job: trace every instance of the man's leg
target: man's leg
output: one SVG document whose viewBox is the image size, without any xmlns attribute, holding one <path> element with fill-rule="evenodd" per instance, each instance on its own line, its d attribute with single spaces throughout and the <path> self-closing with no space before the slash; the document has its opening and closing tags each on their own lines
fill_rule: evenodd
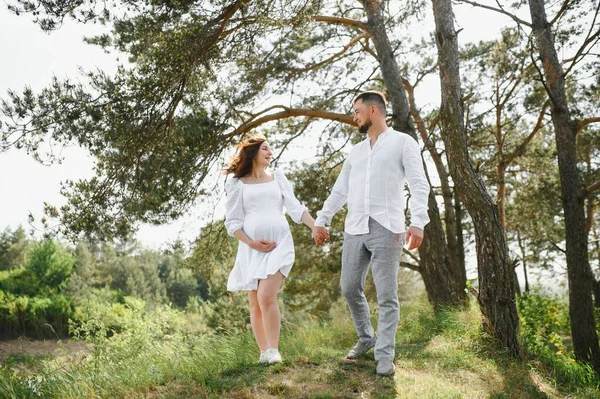
<svg viewBox="0 0 600 399">
<path fill-rule="evenodd" d="M 374 331 L 370 321 L 370 311 L 368 303 L 364 294 L 364 288 L 370 260 L 371 254 L 366 248 L 364 244 L 364 238 L 368 235 L 350 235 L 345 232 L 342 253 L 341 288 L 348 305 L 360 343 L 368 344 L 374 339 Z"/>
<path fill-rule="evenodd" d="M 404 244 L 405 234 L 394 234 L 371 219 L 369 225 L 371 233 L 365 245 L 372 252 L 371 262 L 372 274 L 377 294 L 377 298 L 379 307 L 378 338 L 375 348 L 375 360 L 386 359 L 393 362 L 395 352 L 395 336 L 399 320 L 399 305 L 397 291 L 397 284 L 398 272 L 402 250 Z"/>
</svg>

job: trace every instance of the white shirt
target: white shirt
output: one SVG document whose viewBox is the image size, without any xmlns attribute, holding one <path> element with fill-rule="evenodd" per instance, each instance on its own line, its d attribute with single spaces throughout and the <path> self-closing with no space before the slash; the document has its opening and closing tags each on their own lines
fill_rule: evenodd
<svg viewBox="0 0 600 399">
<path fill-rule="evenodd" d="M 406 231 L 404 212 L 404 185 L 407 181 L 411 195 L 409 205 L 411 216 L 411 225 L 422 229 L 429 221 L 428 212 L 428 198 L 430 187 L 424 172 L 420 149 L 418 144 L 412 137 L 389 128 L 379 136 L 372 149 L 370 145 L 370 137 L 353 147 L 343 166 L 330 195 L 317 215 L 316 226 L 328 226 L 333 216 L 347 203 L 348 211 L 345 223 L 345 232 L 352 235 L 365 234 L 369 232 L 368 222 L 370 217 L 393 233 L 401 233 Z"/>
</svg>

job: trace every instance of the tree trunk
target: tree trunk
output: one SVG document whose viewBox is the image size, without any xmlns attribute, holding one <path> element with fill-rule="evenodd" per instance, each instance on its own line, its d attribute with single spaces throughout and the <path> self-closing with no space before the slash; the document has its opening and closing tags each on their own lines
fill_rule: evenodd
<svg viewBox="0 0 600 399">
<path fill-rule="evenodd" d="M 435 196 L 432 190 L 428 199 L 430 223 L 424 229 L 424 241 L 419 249 L 420 261 L 420 270 L 430 300 L 436 309 L 445 306 L 451 306 L 462 305 L 466 300 L 466 279 L 461 283 L 460 276 L 456 276 L 448 252 L 448 248 Z M 381 6 L 377 0 L 360 0 L 367 14 L 369 30 L 373 38 L 384 82 L 391 100 L 392 112 L 392 124 L 394 129 L 409 134 L 417 141 L 417 136 L 410 115 L 410 109 L 407 95 L 404 89 L 402 77 L 386 32 Z"/>
<path fill-rule="evenodd" d="M 497 204 L 499 215 L 500 223 L 506 242 L 506 165 L 502 161 L 497 167 L 498 183 L 497 200 Z M 516 273 L 516 267 L 512 267 L 512 276 L 515 292 L 516 294 L 520 296 L 521 292 L 517 274 Z M 503 152 L 501 143 L 498 144 L 500 151 L 499 151 L 501 158 Z"/>
<path fill-rule="evenodd" d="M 518 318 L 515 301 L 515 296 L 511 265 L 508 260 L 507 248 L 496 205 L 488 193 L 481 179 L 475 172 L 469 158 L 466 134 L 464 124 L 461 96 L 457 36 L 453 23 L 453 13 L 451 0 L 432 0 L 436 30 L 435 34 L 438 51 L 438 60 L 442 95 L 440 112 L 443 138 L 451 174 L 456 187 L 474 223 L 477 255 L 479 286 L 478 300 L 487 323 L 493 334 L 512 355 L 520 356 L 520 348 L 518 340 Z"/>
<path fill-rule="evenodd" d="M 429 299 L 436 309 L 448 304 L 462 304 L 466 302 L 466 271 L 464 274 L 464 279 L 459 279 L 453 273 L 453 278 L 447 278 L 450 272 L 447 268 L 451 267 L 450 255 L 447 250 L 440 250 L 440 248 L 445 248 L 447 244 L 444 240 L 444 234 L 434 234 L 443 230 L 438 208 L 433 191 L 430 191 L 429 198 L 429 211 L 430 221 L 425 230 L 425 234 L 428 238 L 423 243 L 419 249 L 421 274 L 428 294 Z"/>
<path fill-rule="evenodd" d="M 378 0 L 360 0 L 367 15 L 369 32 L 371 33 L 374 42 L 383 80 L 391 100 L 392 112 L 392 126 L 398 131 L 410 134 L 417 141 L 415 129 L 410 116 L 410 109 L 407 95 L 404 89 L 399 67 L 394 56 L 393 50 L 388 38 L 384 22 L 381 6 Z"/>
<path fill-rule="evenodd" d="M 564 74 L 555 49 L 550 26 L 547 20 L 543 0 L 529 0 L 533 34 L 537 45 L 545 79 L 545 86 L 551 101 L 551 115 L 555 132 L 562 200 L 565 218 L 566 255 L 569 286 L 569 308 L 572 336 L 575 355 L 580 360 L 590 363 L 596 372 L 600 373 L 600 349 L 595 324 L 592 299 L 593 279 L 588 257 L 585 209 L 584 211 L 586 192 L 579 175 L 577 164 L 576 137 L 577 127 L 570 115 L 565 88 Z"/>
<path fill-rule="evenodd" d="M 447 242 L 447 247 L 450 259 L 450 264 L 454 271 L 455 283 L 457 284 L 456 289 L 463 291 L 466 286 L 466 273 L 464 255 L 464 249 L 462 239 L 462 227 L 457 227 L 457 213 L 460 208 L 460 204 L 456 207 L 452 200 L 459 198 L 454 196 L 450 183 L 450 179 L 445 165 L 440 154 L 437 150 L 434 142 L 431 138 L 417 107 L 414 95 L 414 89 L 406 79 L 402 80 L 407 93 L 411 110 L 411 114 L 416 124 L 418 132 L 433 160 L 440 182 L 444 207 L 444 215 L 445 235 Z"/>
</svg>

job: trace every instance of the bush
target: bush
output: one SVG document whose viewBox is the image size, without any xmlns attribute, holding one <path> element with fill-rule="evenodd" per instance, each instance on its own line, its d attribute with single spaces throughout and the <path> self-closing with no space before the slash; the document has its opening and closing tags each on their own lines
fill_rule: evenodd
<svg viewBox="0 0 600 399">
<path fill-rule="evenodd" d="M 42 242 L 36 244 L 32 252 L 30 260 L 26 268 L 32 271 L 38 279 L 41 286 L 51 288 L 60 287 L 68 278 L 72 271 L 75 259 L 70 251 L 60 246 L 50 239 L 47 239 Z"/>
<path fill-rule="evenodd" d="M 0 334 L 10 337 L 24 335 L 37 338 L 48 337 L 65 336 L 68 331 L 68 319 L 73 315 L 73 309 L 70 298 L 62 293 L 62 288 L 72 272 L 74 258 L 69 250 L 55 243 L 50 238 L 38 243 L 36 243 L 25 266 L 7 271 L 0 272 Z"/>
<path fill-rule="evenodd" d="M 567 350 L 561 339 L 561 335 L 569 334 L 568 307 L 566 303 L 552 297 L 545 297 L 533 294 L 523 294 L 519 299 L 519 304 L 521 331 L 521 338 L 524 347 L 533 352 L 536 353 L 543 349 L 548 349 L 559 355 L 567 354 Z"/>
<path fill-rule="evenodd" d="M 556 297 L 545 296 L 525 293 L 518 300 L 521 330 L 521 339 L 523 348 L 548 367 L 560 383 L 572 386 L 593 386 L 597 387 L 598 383 L 597 375 L 589 365 L 576 362 L 573 353 L 564 343 L 561 337 L 570 337 L 569 311 L 567 302 Z"/>
<path fill-rule="evenodd" d="M 72 310 L 70 301 L 64 294 L 49 294 L 30 297 L 26 296 L 20 296 L 0 291 L 0 333 L 5 336 L 13 337 L 22 335 L 39 338 L 44 337 L 65 337 L 68 331 L 68 320 L 72 315 Z"/>
<path fill-rule="evenodd" d="M 201 303 L 200 313 L 205 321 L 207 327 L 218 333 L 226 333 L 246 331 L 250 321 L 248 303 L 247 299 L 243 295 L 239 294 L 226 294 L 213 301 Z"/>
</svg>

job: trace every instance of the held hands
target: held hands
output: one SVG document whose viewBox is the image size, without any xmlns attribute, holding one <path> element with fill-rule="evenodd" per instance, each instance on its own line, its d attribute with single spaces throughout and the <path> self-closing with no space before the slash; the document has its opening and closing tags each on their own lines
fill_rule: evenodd
<svg viewBox="0 0 600 399">
<path fill-rule="evenodd" d="M 263 252 L 271 252 L 276 246 L 276 242 L 272 242 L 257 240 L 255 241 L 251 241 L 248 245 L 253 249 Z"/>
<path fill-rule="evenodd" d="M 406 236 L 406 242 L 408 245 L 407 249 L 410 250 L 420 247 L 423 241 L 424 233 L 422 229 L 412 226 L 408 228 Z M 317 226 L 312 227 L 312 236 L 317 246 L 321 246 L 330 239 L 328 228 Z"/>
<path fill-rule="evenodd" d="M 423 240 L 424 233 L 422 229 L 412 226 L 408 228 L 406 235 L 406 242 L 408 245 L 407 249 L 410 250 L 417 248 L 422 244 Z"/>
<path fill-rule="evenodd" d="M 319 226 L 314 226 L 312 229 L 312 236 L 315 241 L 316 246 L 321 246 L 330 239 L 329 234 L 329 232 L 327 228 Z"/>
</svg>

